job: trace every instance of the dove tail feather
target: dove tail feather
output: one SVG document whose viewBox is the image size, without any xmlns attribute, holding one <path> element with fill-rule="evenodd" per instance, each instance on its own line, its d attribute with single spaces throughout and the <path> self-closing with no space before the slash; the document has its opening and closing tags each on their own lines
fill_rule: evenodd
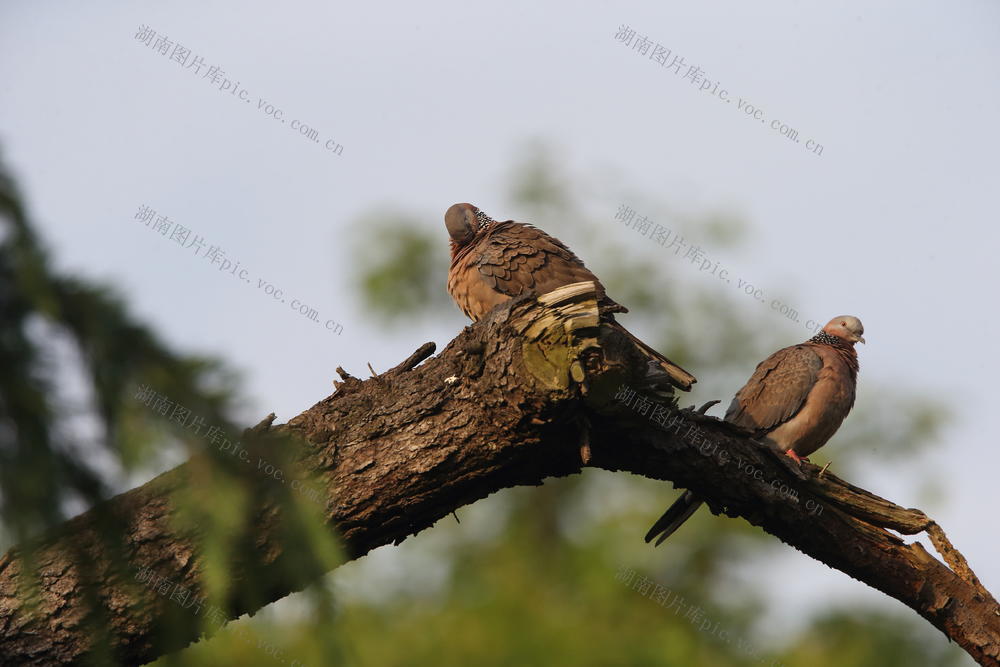
<svg viewBox="0 0 1000 667">
<path fill-rule="evenodd" d="M 635 343 L 645 354 L 669 375 L 673 384 L 678 388 L 684 391 L 690 391 L 693 384 L 697 382 L 696 378 L 679 366 L 675 364 L 651 347 L 638 338 L 619 323 L 616 322 L 621 331 L 625 333 L 633 343 Z"/>
<path fill-rule="evenodd" d="M 655 546 L 658 546 L 672 534 L 703 504 L 703 500 L 694 495 L 691 491 L 685 491 L 666 511 L 654 524 L 645 537 L 647 544 L 656 538 Z"/>
</svg>

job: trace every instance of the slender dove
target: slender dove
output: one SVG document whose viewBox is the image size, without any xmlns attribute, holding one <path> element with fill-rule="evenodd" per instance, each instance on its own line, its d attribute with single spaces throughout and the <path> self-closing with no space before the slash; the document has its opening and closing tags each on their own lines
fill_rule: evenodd
<svg viewBox="0 0 1000 667">
<path fill-rule="evenodd" d="M 471 203 L 458 203 L 450 207 L 445 214 L 445 223 L 451 239 L 451 262 L 447 284 L 448 292 L 459 307 L 470 319 L 476 322 L 495 307 L 530 289 L 542 294 L 564 285 L 585 281 L 593 281 L 597 291 L 599 307 L 603 313 L 629 312 L 626 308 L 608 297 L 602 283 L 566 245 L 530 224 L 512 221 L 495 221 Z M 641 341 L 614 321 L 612 315 L 612 323 L 625 333 L 668 376 L 671 384 L 687 392 L 696 381 L 695 377 Z"/>
<path fill-rule="evenodd" d="M 859 363 L 854 347 L 857 342 L 865 343 L 863 325 L 858 318 L 851 316 L 838 316 L 829 321 L 818 334 L 805 342 L 778 350 L 758 365 L 748 382 L 737 392 L 726 413 L 725 420 L 752 431 L 755 436 L 778 448 L 798 463 L 824 445 L 837 431 L 854 404 Z M 703 501 L 690 491 L 686 491 L 656 522 L 645 537 L 646 543 L 656 539 L 657 547 L 696 511 Z"/>
</svg>

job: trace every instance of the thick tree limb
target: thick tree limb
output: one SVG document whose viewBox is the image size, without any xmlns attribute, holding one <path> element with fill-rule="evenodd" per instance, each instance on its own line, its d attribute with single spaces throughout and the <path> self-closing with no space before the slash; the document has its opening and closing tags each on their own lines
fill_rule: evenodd
<svg viewBox="0 0 1000 667">
<path fill-rule="evenodd" d="M 271 428 L 272 415 L 255 429 L 292 433 L 304 442 L 300 463 L 326 488 L 325 521 L 341 535 L 352 558 L 384 544 L 398 543 L 464 505 L 504 488 L 579 472 L 584 448 L 592 466 L 673 481 L 705 498 L 713 512 L 742 517 L 812 557 L 894 597 L 916 611 L 985 665 L 1000 665 L 1000 608 L 938 526 L 917 510 L 906 510 L 810 466 L 801 469 L 732 426 L 692 410 L 677 412 L 631 344 L 616 330 L 600 323 L 592 285 L 584 282 L 538 298 L 523 298 L 496 310 L 489 319 L 467 328 L 438 356 L 419 364 L 434 351 L 428 343 L 391 371 L 361 382 L 344 371 L 336 392 L 282 426 Z M 88 604 L 86 581 L 96 583 L 98 616 L 113 634 L 119 660 L 137 665 L 196 640 L 197 624 L 178 622 L 177 603 L 129 581 L 130 573 L 115 571 L 98 538 L 98 510 L 108 511 L 128 526 L 122 549 L 134 568 L 153 567 L 193 591 L 202 591 L 200 561 L 192 535 L 179 534 L 172 522 L 171 492 L 198 481 L 198 469 L 187 463 L 72 520 L 34 546 L 33 561 L 39 568 L 37 607 L 29 606 L 18 549 L 0 558 L 0 664 L 37 665 L 78 662 L 93 651 L 88 622 L 97 614 Z M 227 614 L 231 619 L 302 588 L 309 579 L 275 576 L 285 556 L 273 506 L 261 495 L 255 532 L 241 561 L 232 563 L 234 579 L 273 575 L 264 600 L 230 599 Z M 916 543 L 907 544 L 889 530 L 905 534 L 927 531 L 948 565 L 942 564 Z M 167 625 L 180 629 L 170 636 L 157 631 Z M 637 389 L 634 396 L 619 389 L 622 384 Z"/>
</svg>

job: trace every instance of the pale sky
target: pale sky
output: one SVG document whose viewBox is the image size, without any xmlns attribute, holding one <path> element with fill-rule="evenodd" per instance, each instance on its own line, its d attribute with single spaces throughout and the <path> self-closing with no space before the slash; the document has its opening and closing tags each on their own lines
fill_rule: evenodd
<svg viewBox="0 0 1000 667">
<path fill-rule="evenodd" d="M 473 201 L 502 219 L 519 213 L 499 209 L 506 170 L 524 142 L 541 136 L 563 150 L 562 160 L 574 171 L 613 171 L 637 198 L 672 202 L 690 211 L 734 210 L 751 224 L 752 264 L 722 263 L 772 296 L 791 291 L 805 320 L 850 312 L 863 318 L 868 344 L 862 351 L 863 379 L 927 390 L 958 407 L 933 459 L 946 492 L 937 505 L 920 507 L 937 520 L 991 590 L 1000 591 L 996 533 L 978 518 L 1000 503 L 991 419 L 999 361 L 992 335 L 1000 326 L 995 290 L 997 154 L 1000 99 L 1000 6 L 991 1 L 958 3 L 766 3 L 354 3 L 333 7 L 318 3 L 43 3 L 7 0 L 0 11 L 0 144 L 59 267 L 116 284 L 134 309 L 179 349 L 220 354 L 246 373 L 250 420 L 274 410 L 283 422 L 329 394 L 336 365 L 362 373 L 367 361 L 384 371 L 428 339 L 442 346 L 466 324 L 460 314 L 389 337 L 362 318 L 349 283 L 348 224 L 380 204 L 411 212 L 443 235 L 442 212 L 455 201 Z M 248 271 L 243 281 L 133 219 L 144 204 L 192 231 Z M 832 591 L 873 599 L 882 596 L 812 561 L 795 565 L 794 598 L 828 601 Z M 728 93 L 729 103 L 680 75 L 613 37 L 623 23 L 679 56 Z M 887 464 L 850 480 L 909 507 L 917 503 Z M 320 312 L 321 324 L 308 321 L 257 286 L 261 279 Z M 166 56 L 134 38 L 142 25 L 169 39 Z M 178 42 L 206 62 L 200 73 L 170 59 Z M 776 314 L 772 322 L 793 344 L 809 333 Z M 774 119 L 798 130 L 798 145 L 769 126 Z M 603 208 L 610 222 L 622 199 L 609 191 Z M 316 129 L 319 143 L 295 133 L 292 120 Z M 213 64 L 226 72 L 214 86 L 205 75 Z M 328 318 L 344 326 L 339 337 L 323 328 Z M 822 143 L 822 156 L 806 150 L 806 139 Z M 342 146 L 340 156 L 323 148 L 328 139 Z"/>
</svg>

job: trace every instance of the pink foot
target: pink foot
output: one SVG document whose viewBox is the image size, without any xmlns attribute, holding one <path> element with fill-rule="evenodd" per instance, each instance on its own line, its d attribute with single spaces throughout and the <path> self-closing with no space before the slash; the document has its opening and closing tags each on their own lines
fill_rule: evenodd
<svg viewBox="0 0 1000 667">
<path fill-rule="evenodd" d="M 803 462 L 809 462 L 808 457 L 800 457 L 792 450 L 790 449 L 785 452 L 785 455 L 791 458 L 795 461 L 800 464 Z"/>
</svg>

